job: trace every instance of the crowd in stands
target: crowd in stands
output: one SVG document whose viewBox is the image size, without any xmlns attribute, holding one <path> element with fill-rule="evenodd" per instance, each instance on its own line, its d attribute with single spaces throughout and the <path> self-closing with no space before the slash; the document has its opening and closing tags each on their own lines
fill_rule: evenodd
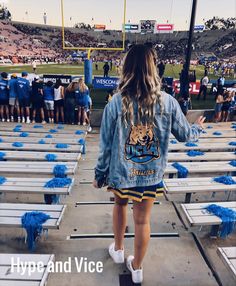
<svg viewBox="0 0 236 286">
<path fill-rule="evenodd" d="M 206 28 L 210 30 L 216 30 L 221 29 L 226 30 L 231 29 L 235 29 L 236 25 L 236 18 L 231 17 L 226 19 L 217 17 L 213 17 L 213 18 L 208 20 L 204 23 Z"/>
<path fill-rule="evenodd" d="M 91 131 L 89 116 L 92 103 L 88 87 L 84 83 L 83 79 L 78 79 L 71 82 L 68 87 L 64 87 L 60 79 L 57 80 L 55 84 L 51 81 L 44 83 L 37 74 L 31 84 L 27 78 L 28 76 L 27 72 L 23 72 L 20 78 L 16 74 L 12 74 L 10 80 L 7 72 L 2 72 L 0 82 L 0 117 L 1 121 L 13 122 L 16 120 L 23 123 L 35 123 L 37 117 L 43 124 L 50 123 L 63 123 L 84 125 L 88 125 L 88 131 Z"/>
</svg>

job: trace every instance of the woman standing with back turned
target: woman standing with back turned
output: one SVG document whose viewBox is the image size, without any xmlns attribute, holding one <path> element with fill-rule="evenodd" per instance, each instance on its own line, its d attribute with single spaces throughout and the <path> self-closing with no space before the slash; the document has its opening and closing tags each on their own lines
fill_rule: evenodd
<svg viewBox="0 0 236 286">
<path fill-rule="evenodd" d="M 169 95 L 160 91 L 161 84 L 156 67 L 156 55 L 152 49 L 144 45 L 135 45 L 129 51 L 126 56 L 118 89 L 119 91 L 105 108 L 100 133 L 100 151 L 97 165 L 95 169 L 95 179 L 93 185 L 97 188 L 108 184 L 108 188 L 115 194 L 115 203 L 113 213 L 113 228 L 115 240 L 109 247 L 109 253 L 115 263 L 124 263 L 124 236 L 127 220 L 126 216 L 128 200 L 133 200 L 133 214 L 135 227 L 134 256 L 128 256 L 126 264 L 132 275 L 133 283 L 141 283 L 143 279 L 143 273 L 142 264 L 147 248 L 150 237 L 150 217 L 151 209 L 155 200 L 158 187 L 162 180 L 167 162 L 167 158 L 169 138 L 171 133 L 181 142 L 192 140 L 197 140 L 202 129 L 204 118 L 200 117 L 194 125 L 190 126 L 182 112 L 177 101 Z"/>
</svg>

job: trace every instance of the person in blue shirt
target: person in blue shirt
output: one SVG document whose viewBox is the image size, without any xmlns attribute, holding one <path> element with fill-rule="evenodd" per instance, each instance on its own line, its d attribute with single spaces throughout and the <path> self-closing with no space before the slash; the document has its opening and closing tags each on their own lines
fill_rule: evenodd
<svg viewBox="0 0 236 286">
<path fill-rule="evenodd" d="M 48 81 L 43 89 L 43 96 L 45 105 L 48 115 L 49 123 L 54 123 L 54 92 L 53 83 L 52 81 Z"/>
<path fill-rule="evenodd" d="M 12 74 L 8 84 L 9 90 L 9 102 L 10 108 L 11 122 L 14 122 L 14 112 L 16 109 L 16 114 L 18 118 L 18 122 L 20 122 L 20 114 L 19 103 L 17 97 L 17 76 L 16 74 Z"/>
<path fill-rule="evenodd" d="M 5 120 L 5 116 L 6 114 L 7 122 L 11 121 L 9 119 L 9 111 L 8 107 L 9 97 L 8 80 L 8 75 L 6 72 L 2 72 L 1 74 L 0 85 L 0 114 L 2 122 L 6 121 Z"/>
<path fill-rule="evenodd" d="M 19 103 L 21 114 L 22 119 L 22 123 L 24 123 L 25 122 L 25 118 L 26 116 L 26 123 L 30 123 L 30 101 L 31 89 L 29 80 L 27 79 L 28 73 L 26 72 L 22 72 L 22 77 L 17 79 L 17 96 Z"/>
</svg>

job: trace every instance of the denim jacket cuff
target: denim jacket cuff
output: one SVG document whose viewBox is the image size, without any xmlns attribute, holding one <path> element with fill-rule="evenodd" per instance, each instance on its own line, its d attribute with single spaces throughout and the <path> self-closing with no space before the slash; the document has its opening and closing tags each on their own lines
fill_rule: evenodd
<svg viewBox="0 0 236 286">
<path fill-rule="evenodd" d="M 107 176 L 106 174 L 101 172 L 96 169 L 95 170 L 95 179 L 97 182 L 99 188 L 103 187 L 107 185 Z"/>
</svg>

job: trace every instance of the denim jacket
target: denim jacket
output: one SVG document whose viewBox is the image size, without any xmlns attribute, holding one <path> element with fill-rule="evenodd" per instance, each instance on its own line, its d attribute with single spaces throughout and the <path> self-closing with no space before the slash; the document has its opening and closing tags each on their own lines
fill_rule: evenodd
<svg viewBox="0 0 236 286">
<path fill-rule="evenodd" d="M 121 94 L 114 95 L 112 101 L 105 106 L 100 132 L 100 148 L 98 160 L 95 170 L 95 177 L 99 187 L 107 184 L 111 187 L 117 189 L 136 187 L 140 187 L 156 185 L 162 180 L 167 163 L 168 147 L 171 132 L 179 142 L 193 141 L 197 141 L 202 129 L 199 125 L 193 124 L 191 127 L 181 110 L 178 102 L 173 97 L 162 91 L 163 111 L 161 115 L 160 107 L 157 103 L 156 107 L 153 126 L 146 127 L 141 125 L 133 126 L 125 126 L 122 120 L 122 98 Z"/>
</svg>

